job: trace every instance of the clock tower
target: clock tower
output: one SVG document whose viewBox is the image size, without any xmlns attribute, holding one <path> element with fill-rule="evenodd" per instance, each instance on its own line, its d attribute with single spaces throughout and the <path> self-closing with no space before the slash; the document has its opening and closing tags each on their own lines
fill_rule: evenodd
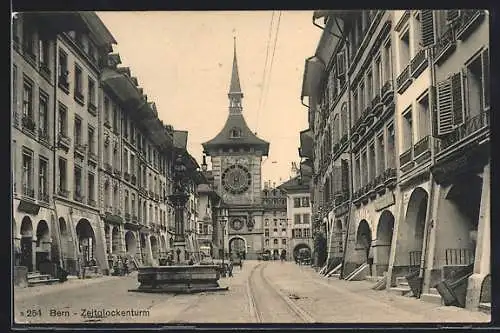
<svg viewBox="0 0 500 333">
<path fill-rule="evenodd" d="M 242 104 L 243 95 L 240 84 L 236 52 L 236 41 L 235 39 L 232 72 L 228 96 L 229 100 L 229 112 L 224 126 L 214 138 L 202 144 L 206 155 L 210 156 L 215 187 L 228 207 L 229 213 L 227 229 L 229 237 L 229 251 L 233 254 L 244 254 L 247 259 L 257 259 L 257 253 L 263 249 L 263 234 L 262 223 L 263 209 L 261 199 L 261 171 L 262 157 L 268 155 L 269 149 L 269 143 L 257 137 L 249 128 L 242 114 L 243 109 Z"/>
</svg>

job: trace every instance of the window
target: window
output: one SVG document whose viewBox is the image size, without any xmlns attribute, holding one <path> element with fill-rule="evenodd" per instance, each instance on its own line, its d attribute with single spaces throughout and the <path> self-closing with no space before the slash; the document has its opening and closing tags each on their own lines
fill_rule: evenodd
<svg viewBox="0 0 500 333">
<path fill-rule="evenodd" d="M 286 239 L 282 239 L 282 245 L 286 245 Z"/>
<path fill-rule="evenodd" d="M 392 53 L 391 44 L 389 40 L 384 46 L 384 63 L 383 68 L 384 66 L 384 83 L 390 80 L 392 80 Z"/>
<path fill-rule="evenodd" d="M 113 128 L 115 132 L 115 133 L 119 133 L 118 124 L 118 107 L 115 105 L 113 105 Z"/>
<path fill-rule="evenodd" d="M 123 122 L 122 127 L 123 132 L 123 136 L 128 139 L 128 120 L 125 114 L 124 115 L 122 121 Z"/>
<path fill-rule="evenodd" d="M 295 234 L 296 238 L 300 238 L 298 239 L 302 238 L 302 229 L 295 229 Z"/>
<path fill-rule="evenodd" d="M 276 228 L 277 224 L 277 219 L 273 219 L 273 224 Z"/>
<path fill-rule="evenodd" d="M 357 155 L 355 161 L 355 185 L 357 189 L 360 189 L 362 185 L 361 184 L 361 172 L 360 157 L 361 156 Z"/>
<path fill-rule="evenodd" d="M 486 51 L 483 51 L 482 56 L 478 56 L 470 62 L 464 70 L 466 78 L 465 82 L 466 86 L 466 108 L 467 116 L 469 119 L 478 115 L 489 106 L 488 78 L 489 76 L 489 58 Z M 458 121 L 454 121 L 457 125 L 461 122 Z"/>
<path fill-rule="evenodd" d="M 75 96 L 76 98 L 81 100 L 83 99 L 83 95 L 82 91 L 83 89 L 82 74 L 82 70 L 80 66 L 76 64 L 75 65 L 75 69 L 74 76 L 75 74 L 74 81 L 75 79 L 74 84 L 75 84 L 74 89 Z"/>
<path fill-rule="evenodd" d="M 91 206 L 95 206 L 96 205 L 95 198 L 95 177 L 93 173 L 88 173 L 88 193 L 89 203 Z"/>
<path fill-rule="evenodd" d="M 269 245 L 269 239 L 265 239 L 265 246 L 268 247 Z"/>
<path fill-rule="evenodd" d="M 136 171 L 136 167 L 135 165 L 136 163 L 135 156 L 134 154 L 130 154 L 130 171 L 131 175 L 135 175 Z"/>
<path fill-rule="evenodd" d="M 369 154 L 368 159 L 369 157 L 368 164 L 369 162 L 368 168 L 369 166 L 369 176 L 368 176 L 370 180 L 374 179 L 376 176 L 376 164 L 375 151 L 375 147 L 374 143 L 371 143 L 369 147 L 368 154 Z"/>
<path fill-rule="evenodd" d="M 115 210 L 115 214 L 117 214 L 119 211 L 119 203 L 118 192 L 118 188 L 116 185 L 113 190 L 113 206 Z"/>
<path fill-rule="evenodd" d="M 410 38 L 409 31 L 407 28 L 400 36 L 399 43 L 399 47 L 400 67 L 399 72 L 401 73 L 406 67 L 409 63 L 410 59 Z"/>
<path fill-rule="evenodd" d="M 375 60 L 374 67 L 373 84 L 374 94 L 375 96 L 380 94 L 382 85 L 383 85 L 383 82 L 381 82 L 382 66 L 380 56 L 376 56 L 378 57 Z"/>
<path fill-rule="evenodd" d="M 13 65 L 12 74 L 12 102 L 13 120 L 16 121 L 16 125 L 17 123 L 17 89 L 18 91 L 17 84 L 17 66 Z"/>
<path fill-rule="evenodd" d="M 33 184 L 33 152 L 27 149 L 23 149 L 23 190 L 24 195 L 26 195 L 32 198 L 34 197 Z"/>
<path fill-rule="evenodd" d="M 129 191 L 127 190 L 126 189 L 124 194 L 125 208 L 125 213 L 128 214 L 129 212 Z"/>
<path fill-rule="evenodd" d="M 40 157 L 39 162 L 39 177 L 38 181 L 39 193 L 39 198 L 44 201 L 48 203 L 48 163 L 47 159 Z"/>
<path fill-rule="evenodd" d="M 269 219 L 266 218 L 265 221 L 265 223 L 264 223 L 267 228 L 269 225 Z"/>
<path fill-rule="evenodd" d="M 422 48 L 421 25 L 420 16 L 413 18 L 413 26 L 412 31 L 413 37 L 412 35 L 413 43 L 413 56 L 415 56 Z"/>
<path fill-rule="evenodd" d="M 67 89 L 68 78 L 68 57 L 66 53 L 61 49 L 59 49 L 58 54 L 58 82 L 64 84 Z"/>
<path fill-rule="evenodd" d="M 88 143 L 89 153 L 93 154 L 94 152 L 95 154 L 95 131 L 93 127 L 89 126 L 88 129 Z"/>
<path fill-rule="evenodd" d="M 269 229 L 265 229 L 265 237 L 269 237 Z"/>
<path fill-rule="evenodd" d="M 82 190 L 82 171 L 80 167 L 76 166 L 75 165 L 74 174 L 74 194 L 75 200 L 79 201 L 81 200 L 83 195 Z"/>
<path fill-rule="evenodd" d="M 106 95 L 104 98 L 104 121 L 107 122 L 109 121 L 110 113 L 110 101 L 108 97 Z"/>
<path fill-rule="evenodd" d="M 309 207 L 309 197 L 302 197 L 301 200 L 301 206 L 304 207 Z"/>
<path fill-rule="evenodd" d="M 387 167 L 390 168 L 394 168 L 395 166 L 395 137 L 394 126 L 395 125 L 391 124 L 387 126 L 387 151 L 386 149 L 387 155 Z"/>
<path fill-rule="evenodd" d="M 79 117 L 75 117 L 74 126 L 74 136 L 75 146 L 80 146 L 82 143 L 82 121 Z"/>
<path fill-rule="evenodd" d="M 301 222 L 301 215 L 299 214 L 294 214 L 294 224 L 300 224 Z"/>
<path fill-rule="evenodd" d="M 278 239 L 274 239 L 273 242 L 274 245 L 278 245 Z"/>
<path fill-rule="evenodd" d="M 113 148 L 113 161 L 115 169 L 118 169 L 119 165 L 118 150 L 118 148 L 116 144 L 115 144 Z"/>
<path fill-rule="evenodd" d="M 48 96 L 40 90 L 39 101 L 39 134 L 40 138 L 48 139 Z"/>
<path fill-rule="evenodd" d="M 305 224 L 310 224 L 310 215 L 309 213 L 305 213 L 304 215 L 303 213 L 302 220 L 303 218 L 302 223 Z"/>
<path fill-rule="evenodd" d="M 110 211 L 108 209 L 110 205 L 109 204 L 109 198 L 110 194 L 109 187 L 109 183 L 107 182 L 105 182 L 104 187 L 104 207 L 106 211 Z"/>
<path fill-rule="evenodd" d="M 286 236 L 286 229 L 284 228 L 282 228 L 281 232 L 282 236 Z"/>
<path fill-rule="evenodd" d="M 380 133 L 377 137 L 377 142 L 376 146 L 377 152 L 377 175 L 378 175 L 382 174 L 385 170 L 385 152 L 384 141 L 384 137 L 383 133 Z"/>
<path fill-rule="evenodd" d="M 412 112 L 411 107 L 404 112 L 403 117 L 403 151 L 406 151 L 412 147 L 413 141 Z"/>
<path fill-rule="evenodd" d="M 278 230 L 279 229 L 275 228 L 273 230 L 273 236 L 277 236 L 278 234 Z"/>
<path fill-rule="evenodd" d="M 359 104 L 358 98 L 358 94 L 357 90 L 354 90 L 353 93 L 353 101 L 352 108 L 353 122 L 355 122 L 359 119 L 358 102 Z"/>
<path fill-rule="evenodd" d="M 361 168 L 361 186 L 365 186 L 368 182 L 368 172 L 367 157 L 366 150 L 362 151 L 360 156 Z"/>
<path fill-rule="evenodd" d="M 368 71 L 366 78 L 367 97 L 367 105 L 370 105 L 371 101 L 373 98 L 373 76 L 371 69 L 370 71 Z"/>
<path fill-rule="evenodd" d="M 29 119 L 33 120 L 33 87 L 31 83 L 26 80 L 24 81 L 23 90 L 23 118 Z"/>
<path fill-rule="evenodd" d="M 96 89 L 95 82 L 89 75 L 88 80 L 88 101 L 89 105 L 95 106 L 96 104 L 95 100 L 96 98 Z"/>
<path fill-rule="evenodd" d="M 34 53 L 34 33 L 33 29 L 28 21 L 29 20 L 24 20 L 23 23 L 23 49 L 25 53 L 30 56 L 35 60 Z"/>
<path fill-rule="evenodd" d="M 123 151 L 123 171 L 127 173 L 128 173 L 129 168 L 128 167 L 128 151 L 129 150 L 125 149 Z"/>
<path fill-rule="evenodd" d="M 421 139 L 429 135 L 430 131 L 429 120 L 430 115 L 429 114 L 429 104 L 428 95 L 427 93 L 417 101 L 418 132 L 419 138 L 420 139 Z"/>
<path fill-rule="evenodd" d="M 67 164 L 66 160 L 60 157 L 58 161 L 59 175 L 59 194 L 62 195 L 66 196 L 67 186 Z"/>
<path fill-rule="evenodd" d="M 348 122 L 347 107 L 347 103 L 345 103 L 342 105 L 341 114 L 341 125 L 342 137 L 344 137 L 348 132 Z"/>
<path fill-rule="evenodd" d="M 301 206 L 301 198 L 294 198 L 294 208 L 300 208 Z"/>
<path fill-rule="evenodd" d="M 40 66 L 44 68 L 46 70 L 48 70 L 49 60 L 50 59 L 49 52 L 49 42 L 40 38 L 39 43 L 39 58 Z"/>
<path fill-rule="evenodd" d="M 304 229 L 304 238 L 308 238 L 312 237 L 310 235 L 310 229 Z"/>
</svg>

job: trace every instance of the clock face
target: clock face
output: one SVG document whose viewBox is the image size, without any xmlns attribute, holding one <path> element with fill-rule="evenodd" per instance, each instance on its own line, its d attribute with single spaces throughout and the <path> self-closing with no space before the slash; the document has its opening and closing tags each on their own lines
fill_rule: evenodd
<svg viewBox="0 0 500 333">
<path fill-rule="evenodd" d="M 247 191 L 251 184 L 251 175 L 247 168 L 241 165 L 232 165 L 223 172 L 222 177 L 222 184 L 225 190 L 233 194 L 241 194 Z"/>
</svg>

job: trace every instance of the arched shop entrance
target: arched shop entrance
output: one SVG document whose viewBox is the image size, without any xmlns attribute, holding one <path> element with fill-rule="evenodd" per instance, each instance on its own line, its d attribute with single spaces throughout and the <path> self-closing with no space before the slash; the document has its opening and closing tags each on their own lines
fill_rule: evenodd
<svg viewBox="0 0 500 333">
<path fill-rule="evenodd" d="M 246 255 L 246 242 L 244 238 L 240 237 L 235 237 L 229 240 L 229 252 L 233 255 L 239 255 L 245 257 Z"/>
<path fill-rule="evenodd" d="M 90 223 L 87 219 L 82 219 L 77 223 L 76 230 L 78 242 L 79 252 L 82 256 L 84 265 L 89 267 L 91 259 L 93 259 L 95 254 L 96 240 L 94 231 Z"/>
<path fill-rule="evenodd" d="M 51 248 L 50 239 L 50 234 L 48 225 L 45 220 L 38 221 L 36 232 L 36 270 L 39 270 L 39 266 L 41 262 L 45 262 L 50 261 L 50 252 Z"/>
<path fill-rule="evenodd" d="M 22 220 L 20 232 L 21 234 L 20 252 L 21 251 L 20 265 L 27 267 L 29 272 L 33 271 L 34 266 L 33 263 L 33 228 L 31 219 L 26 215 Z"/>
<path fill-rule="evenodd" d="M 126 232 L 125 237 L 125 243 L 126 251 L 127 255 L 134 257 L 136 257 L 135 256 L 137 252 L 137 241 L 135 236 L 133 232 L 129 230 L 129 231 Z"/>
<path fill-rule="evenodd" d="M 393 234 L 394 226 L 394 218 L 393 214 L 389 210 L 384 210 L 381 215 L 377 227 L 376 244 L 374 244 L 375 258 L 374 257 L 375 262 L 376 272 L 377 276 L 383 276 L 383 273 L 388 271 L 390 254 Z"/>
</svg>

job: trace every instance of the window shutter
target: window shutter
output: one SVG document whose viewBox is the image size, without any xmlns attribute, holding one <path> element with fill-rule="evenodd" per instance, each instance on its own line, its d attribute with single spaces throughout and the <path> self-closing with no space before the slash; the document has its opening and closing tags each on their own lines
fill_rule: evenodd
<svg viewBox="0 0 500 333">
<path fill-rule="evenodd" d="M 458 17 L 459 19 L 460 14 L 460 10 L 446 10 L 446 20 L 450 22 L 455 21 Z"/>
<path fill-rule="evenodd" d="M 345 56 L 345 50 L 341 50 L 341 51 L 337 53 L 336 57 L 337 67 L 337 77 L 343 77 L 345 74 L 346 67 Z"/>
<path fill-rule="evenodd" d="M 463 81 L 462 76 L 463 78 L 463 73 L 456 73 L 451 78 L 452 93 L 453 111 L 453 123 L 456 127 L 464 123 L 465 116 L 464 113 L 463 90 L 463 86 L 462 85 Z"/>
<path fill-rule="evenodd" d="M 445 80 L 438 83 L 437 86 L 437 136 L 442 136 L 450 133 L 453 129 L 453 112 L 452 91 L 452 87 L 451 78 Z"/>
<path fill-rule="evenodd" d="M 437 138 L 438 134 L 438 125 L 437 127 L 438 121 L 438 116 L 437 95 L 437 90 L 435 86 L 430 86 L 429 91 L 429 98 L 431 110 L 432 124 L 433 122 L 432 131 L 432 136 Z"/>
<path fill-rule="evenodd" d="M 421 13 L 421 28 L 422 44 L 424 48 L 432 45 L 435 43 L 434 24 L 433 10 L 422 10 Z"/>
<path fill-rule="evenodd" d="M 335 180 L 334 187 L 334 193 L 336 193 L 342 191 L 342 168 L 339 166 L 335 166 L 334 169 L 334 182 Z"/>
<path fill-rule="evenodd" d="M 342 184 L 342 191 L 348 192 L 349 186 L 349 165 L 347 160 L 341 160 L 341 164 Z"/>
<path fill-rule="evenodd" d="M 490 108 L 490 68 L 489 49 L 485 49 L 482 53 L 482 63 L 483 69 L 482 67 L 483 75 L 483 106 L 484 110 L 486 110 Z"/>
</svg>

